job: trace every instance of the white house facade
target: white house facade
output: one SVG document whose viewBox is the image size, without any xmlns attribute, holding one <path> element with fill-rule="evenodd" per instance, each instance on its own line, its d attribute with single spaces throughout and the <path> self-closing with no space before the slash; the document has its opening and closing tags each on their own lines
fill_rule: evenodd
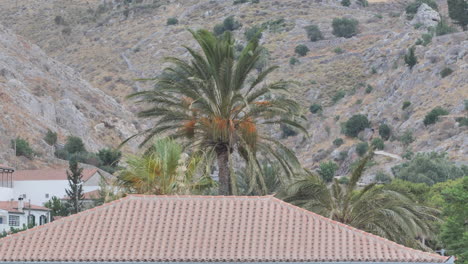
<svg viewBox="0 0 468 264">
<path fill-rule="evenodd" d="M 36 226 L 42 225 L 50 222 L 51 217 L 49 209 L 44 207 L 26 203 L 22 199 L 16 200 L 18 201 L 13 200 L 7 201 L 0 201 L 0 235 L 4 232 L 9 232 L 13 229 L 19 229 Z"/>
</svg>

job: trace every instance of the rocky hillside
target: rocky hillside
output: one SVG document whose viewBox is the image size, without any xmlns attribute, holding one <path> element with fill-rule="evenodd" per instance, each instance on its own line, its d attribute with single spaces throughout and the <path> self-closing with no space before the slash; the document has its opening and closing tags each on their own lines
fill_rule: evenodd
<svg viewBox="0 0 468 264">
<path fill-rule="evenodd" d="M 303 105 L 308 118 L 310 137 L 296 136 L 283 139 L 294 148 L 306 167 L 315 168 L 321 160 L 338 159 L 343 175 L 355 157 L 355 146 L 360 140 L 345 137 L 341 132 L 341 123 L 358 113 L 366 115 L 372 123 L 375 132 L 368 131 L 364 138 L 378 137 L 377 127 L 382 123 L 391 125 L 393 133 L 391 140 L 385 142 L 385 152 L 399 156 L 409 151 L 447 151 L 451 158 L 459 162 L 468 162 L 468 147 L 467 126 L 461 126 L 455 119 L 466 115 L 464 100 L 468 98 L 468 32 L 462 32 L 433 37 L 431 42 L 416 46 L 417 64 L 411 69 L 406 66 L 403 58 L 407 51 L 428 29 L 422 22 L 411 22 L 404 13 L 405 2 L 371 2 L 368 7 L 363 7 L 353 0 L 350 7 L 341 6 L 340 1 L 328 0 L 307 1 L 293 0 L 276 1 L 260 0 L 258 4 L 248 3 L 233 5 L 233 0 L 188 0 L 184 1 L 162 0 L 107 1 L 103 0 L 51 0 L 23 1 L 5 0 L 0 3 L 0 21 L 8 28 L 37 44 L 51 57 L 75 69 L 94 88 L 95 99 L 113 103 L 113 108 L 93 103 L 82 94 L 81 99 L 95 107 L 104 108 L 97 117 L 86 116 L 91 137 L 99 133 L 93 128 L 107 117 L 105 113 L 122 113 L 120 125 L 129 131 L 136 129 L 130 123 L 132 119 L 121 107 L 134 111 L 132 104 L 122 98 L 129 93 L 146 88 L 149 84 L 134 82 L 135 78 L 155 76 L 163 68 L 162 57 L 171 55 L 183 58 L 189 56 L 181 46 L 194 44 L 186 29 L 210 28 L 232 14 L 243 26 L 235 32 L 241 44 L 245 42 L 244 31 L 255 25 L 268 25 L 261 40 L 269 52 L 265 63 L 281 65 L 274 78 L 292 79 L 301 82 L 292 92 Z M 338 17 L 353 18 L 359 20 L 359 34 L 351 38 L 337 38 L 332 33 L 332 20 Z M 422 121 L 425 115 L 437 105 L 448 110 L 450 114 L 434 125 L 426 127 Z M 313 24 L 317 25 L 323 33 L 325 39 L 315 42 L 308 40 L 304 27 Z M 378 156 L 378 165 L 370 170 L 385 169 L 401 161 L 387 156 Z M 405 147 L 398 139 L 406 130 L 412 133 L 414 141 Z M 300 58 L 293 50 L 300 44 L 306 45 L 311 52 Z M 307 108 L 316 102 L 324 108 L 321 114 L 310 114 Z M 431 12 L 415 16 L 419 19 L 441 20 Z M 447 16 L 445 1 L 438 1 L 441 16 Z M 439 72 L 448 67 L 454 72 L 443 79 Z M 170 26 L 166 25 L 167 18 L 178 18 L 179 24 Z M 343 138 L 344 144 L 338 147 L 332 143 L 337 138 Z M 412 103 L 409 107 L 402 111 L 403 101 Z M 340 91 L 344 97 L 339 100 L 333 100 Z M 63 86 L 62 91 L 70 91 L 74 86 Z M 293 66 L 290 62 L 293 56 L 298 60 Z M 58 103 L 64 97 L 57 97 Z"/>
</svg>

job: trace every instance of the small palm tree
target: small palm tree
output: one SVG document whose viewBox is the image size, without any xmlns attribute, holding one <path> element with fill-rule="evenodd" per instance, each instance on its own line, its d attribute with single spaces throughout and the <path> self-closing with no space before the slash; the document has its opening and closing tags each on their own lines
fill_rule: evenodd
<svg viewBox="0 0 468 264">
<path fill-rule="evenodd" d="M 293 183 L 285 192 L 280 195 L 284 200 L 329 218 L 357 228 L 389 239 L 396 242 L 412 247 L 427 249 L 417 238 L 426 238 L 433 237 L 433 223 L 439 220 L 437 210 L 416 203 L 402 193 L 386 189 L 382 185 L 370 184 L 361 189 L 358 188 L 357 183 L 361 178 L 366 164 L 371 157 L 367 155 L 353 172 L 347 185 L 342 185 L 336 180 L 329 186 L 317 176 L 311 174 Z"/>
<path fill-rule="evenodd" d="M 208 163 L 213 162 L 216 158 L 219 171 L 219 194 L 224 195 L 237 194 L 237 186 L 233 171 L 233 162 L 232 153 L 236 150 L 245 161 L 251 180 L 251 191 L 255 190 L 259 193 L 266 193 L 267 189 L 257 157 L 259 153 L 276 159 L 287 176 L 293 176 L 295 167 L 300 165 L 293 152 L 273 138 L 263 133 L 268 130 L 262 127 L 274 124 L 284 124 L 305 131 L 298 121 L 300 107 L 296 102 L 287 98 L 287 88 L 291 83 L 282 80 L 266 84 L 266 77 L 279 67 L 274 66 L 266 69 L 262 72 L 257 72 L 254 67 L 261 57 L 262 50 L 257 38 L 252 39 L 241 52 L 239 56 L 235 56 L 235 41 L 229 31 L 219 38 L 206 30 L 190 31 L 202 50 L 201 53 L 185 46 L 191 57 L 190 62 L 174 58 L 166 58 L 172 65 L 164 70 L 161 76 L 153 79 L 156 83 L 154 89 L 133 94 L 129 97 L 139 99 L 147 108 L 139 113 L 139 117 L 156 119 L 156 123 L 153 127 L 137 135 L 146 135 L 143 145 L 155 136 L 164 133 L 171 133 L 171 138 L 182 138 L 194 150 L 203 150 L 211 159 Z"/>
<path fill-rule="evenodd" d="M 186 194 L 205 189 L 211 187 L 213 183 L 210 178 L 199 176 L 201 161 L 201 157 L 190 157 L 186 154 L 182 152 L 182 147 L 174 141 L 170 139 L 158 139 L 153 144 L 142 156 L 131 155 L 126 159 L 127 168 L 119 172 L 117 177 L 121 186 L 131 193 L 163 195 L 170 194 Z"/>
</svg>

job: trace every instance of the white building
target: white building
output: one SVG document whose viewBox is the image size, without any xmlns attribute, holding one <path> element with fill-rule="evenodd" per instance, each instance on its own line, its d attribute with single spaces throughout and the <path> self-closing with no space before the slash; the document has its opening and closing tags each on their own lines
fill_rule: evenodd
<svg viewBox="0 0 468 264">
<path fill-rule="evenodd" d="M 21 198 L 16 201 L 15 200 L 5 201 L 0 201 L 0 234 L 4 232 L 9 232 L 13 228 L 18 229 L 46 224 L 46 223 L 50 222 L 51 217 L 49 209 L 41 206 L 34 205 L 27 203 L 25 204 Z"/>
<path fill-rule="evenodd" d="M 69 187 L 69 185 L 66 172 L 68 168 L 63 168 L 61 169 L 22 170 L 19 170 L 13 173 L 13 198 L 18 197 L 23 197 L 26 202 L 30 202 L 33 204 L 42 205 L 54 196 L 58 198 L 66 197 L 66 191 Z M 83 192 L 89 192 L 94 191 L 99 189 L 99 184 L 103 175 L 98 169 L 83 169 L 82 175 L 83 185 Z"/>
</svg>

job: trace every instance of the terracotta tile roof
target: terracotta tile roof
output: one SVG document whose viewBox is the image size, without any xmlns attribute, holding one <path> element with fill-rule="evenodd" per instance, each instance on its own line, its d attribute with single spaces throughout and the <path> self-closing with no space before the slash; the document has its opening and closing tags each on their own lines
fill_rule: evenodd
<svg viewBox="0 0 468 264">
<path fill-rule="evenodd" d="M 12 213 L 22 213 L 22 212 L 18 210 L 18 202 L 16 201 L 0 201 L 0 208 L 1 210 L 5 210 Z M 45 210 L 49 211 L 50 209 L 47 208 L 42 206 L 34 205 L 28 203 L 24 203 L 24 211 L 26 211 L 30 208 L 34 210 Z"/>
<path fill-rule="evenodd" d="M 67 180 L 66 172 L 67 168 L 62 168 L 60 169 L 51 169 L 29 170 L 20 170 L 16 171 L 13 175 L 13 181 L 24 181 L 47 180 Z M 83 169 L 83 181 L 86 181 L 94 175 L 99 169 Z"/>
<path fill-rule="evenodd" d="M 0 164 L 0 170 L 3 169 L 10 170 L 14 170 L 14 168 L 3 164 Z"/>
<path fill-rule="evenodd" d="M 0 261 L 30 261 L 133 262 L 265 262 L 269 261 L 292 262 L 412 262 L 439 263 L 445 261 L 449 258 L 408 248 L 379 237 L 328 219 L 286 203 L 271 196 L 260 197 L 150 196 L 133 195 L 54 222 L 0 239 Z"/>
</svg>

